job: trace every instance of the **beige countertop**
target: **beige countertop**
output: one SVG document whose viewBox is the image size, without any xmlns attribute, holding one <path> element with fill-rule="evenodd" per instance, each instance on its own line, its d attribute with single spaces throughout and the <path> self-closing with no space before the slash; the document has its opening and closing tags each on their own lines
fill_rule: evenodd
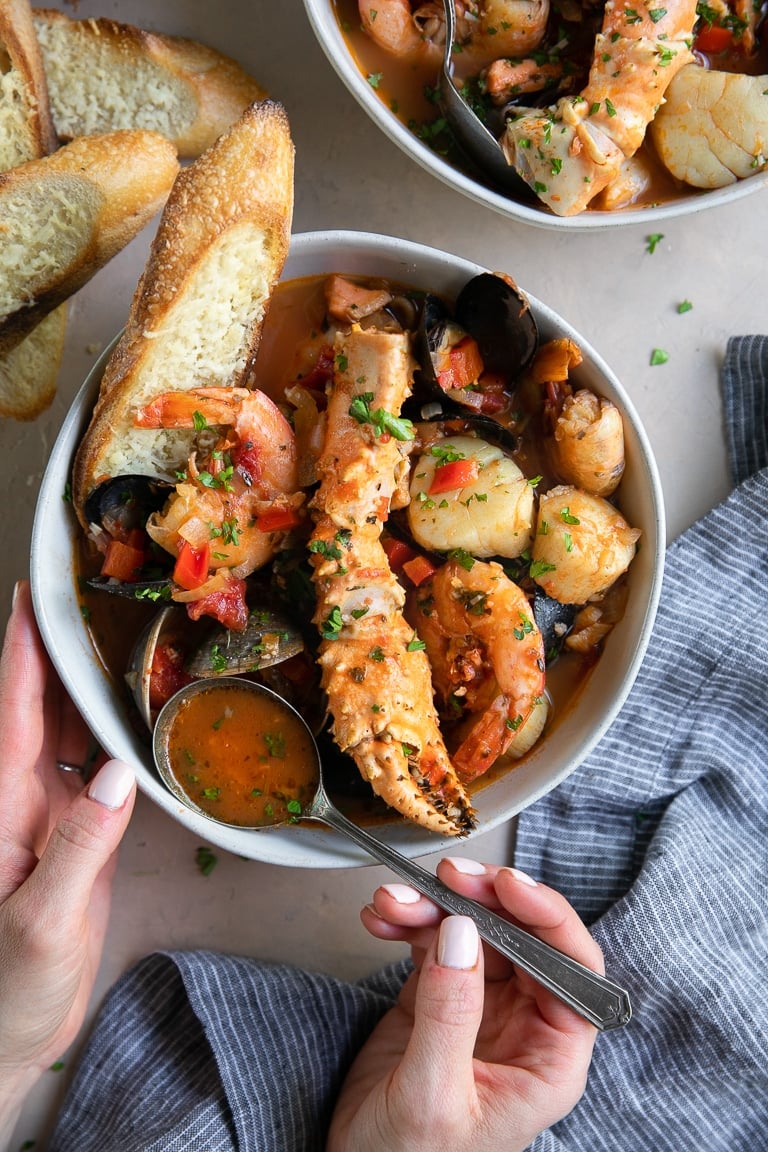
<svg viewBox="0 0 768 1152">
<path fill-rule="evenodd" d="M 378 131 L 343 86 L 313 38 L 300 0 L 224 0 L 214 8 L 205 0 L 81 0 L 74 15 L 104 15 L 200 39 L 240 60 L 288 109 L 297 151 L 294 232 L 340 228 L 395 234 L 453 252 L 512 275 L 527 290 L 560 313 L 596 347 L 621 380 L 643 420 L 660 468 L 671 540 L 729 492 L 721 419 L 719 372 L 728 335 L 766 331 L 765 270 L 768 265 L 768 189 L 728 206 L 670 221 L 657 229 L 634 225 L 598 232 L 567 235 L 511 222 L 435 181 Z M 308 873 L 245 861 L 217 850 L 218 864 L 207 878 L 196 869 L 195 851 L 200 841 L 140 796 L 121 854 L 111 924 L 94 1004 L 125 967 L 151 949 L 201 947 L 308 965 L 354 979 L 402 953 L 370 939 L 359 924 L 358 911 L 387 873 L 380 867 Z M 56 398 L 50 410 L 33 424 L 0 421 L 0 440 L 5 467 L 5 513 L 0 523 L 1 601 L 7 613 L 14 581 L 27 573 L 31 529 L 38 486 L 60 423 L 91 363 L 123 323 L 153 233 L 151 227 L 82 290 L 72 303 L 67 347 Z M 63 1073 L 48 1072 L 28 1103 L 11 1147 L 36 1138 L 40 1147 L 73 1059 L 67 1057 Z M 467 855 L 510 860 L 511 831 L 504 827 L 474 841 Z M 670 354 L 667 364 L 650 367 L 650 354 L 658 346 Z M 646 237 L 651 230 L 665 233 L 652 255 L 647 251 Z M 687 298 L 694 307 L 681 316 L 676 306 Z M 72 5 L 52 3 L 72 14 Z"/>
</svg>

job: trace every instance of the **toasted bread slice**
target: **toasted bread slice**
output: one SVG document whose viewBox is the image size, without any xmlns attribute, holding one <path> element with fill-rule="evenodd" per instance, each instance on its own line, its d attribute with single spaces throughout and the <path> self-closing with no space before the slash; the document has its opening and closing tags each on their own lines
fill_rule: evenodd
<svg viewBox="0 0 768 1152">
<path fill-rule="evenodd" d="M 158 133 L 134 131 L 78 139 L 49 156 L 29 162 L 0 175 L 0 355 L 9 352 L 45 316 L 79 288 L 120 249 L 161 209 L 179 168 L 174 146 Z"/>
<path fill-rule="evenodd" d="M 64 303 L 43 319 L 24 340 L 0 358 L 0 417 L 26 421 L 33 420 L 51 404 L 55 394 L 57 377 L 65 342 L 68 304 Z"/>
<path fill-rule="evenodd" d="M 31 8 L 27 0 L 5 0 L 0 5 L 0 170 L 6 170 L 54 151 L 59 144 L 49 108 L 46 80 L 41 53 L 35 34 Z"/>
<path fill-rule="evenodd" d="M 94 415 L 76 457 L 73 476 L 73 504 L 85 527 L 85 504 L 90 494 L 106 479 L 122 475 L 142 475 L 175 482 L 175 472 L 185 467 L 195 433 L 189 429 L 138 429 L 133 422 L 137 410 L 163 391 L 248 385 L 269 298 L 281 272 L 288 250 L 293 204 L 293 149 L 287 117 L 281 105 L 267 101 L 254 104 L 200 159 L 179 174 L 164 210 L 146 267 L 135 294 L 124 333 L 107 365 Z"/>
<path fill-rule="evenodd" d="M 47 74 L 53 119 L 60 136 L 65 139 L 123 128 L 142 128 L 159 131 L 174 142 L 181 157 L 197 157 L 239 117 L 246 107 L 267 94 L 235 61 L 195 41 L 152 33 L 108 19 L 76 20 L 57 10 L 37 9 L 34 20 Z"/>
</svg>

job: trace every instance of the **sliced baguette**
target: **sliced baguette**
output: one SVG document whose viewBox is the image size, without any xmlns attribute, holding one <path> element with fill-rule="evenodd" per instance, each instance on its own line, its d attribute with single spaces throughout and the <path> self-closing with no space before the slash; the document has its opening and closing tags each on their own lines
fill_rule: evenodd
<svg viewBox="0 0 768 1152">
<path fill-rule="evenodd" d="M 28 0 L 5 0 L 0 6 L 0 170 L 6 170 L 51 152 L 59 146 L 49 109 L 47 88 L 42 60 L 33 25 L 32 12 Z M 66 334 L 67 305 L 63 303 L 6 355 L 0 355 L 0 416 L 24 420 L 35 419 L 53 400 Z"/>
<path fill-rule="evenodd" d="M 51 155 L 0 174 L 0 355 L 5 354 L 22 340 L 40 320 L 72 294 L 127 243 L 161 209 L 179 168 L 174 147 L 166 138 L 157 133 L 133 131 L 77 139 Z"/>
<path fill-rule="evenodd" d="M 179 174 L 164 211 L 146 266 L 132 303 L 125 332 L 107 365 L 94 415 L 76 456 L 73 475 L 73 504 L 83 526 L 87 527 L 86 501 L 103 480 L 122 475 L 143 475 L 175 482 L 175 472 L 185 467 L 195 432 L 186 429 L 158 430 L 134 427 L 135 411 L 161 392 L 206 386 L 227 387 L 248 384 L 270 295 L 280 275 L 288 250 L 293 204 L 293 149 L 287 117 L 281 105 L 267 101 L 254 104 L 200 159 Z"/>
<path fill-rule="evenodd" d="M 174 142 L 181 157 L 196 157 L 235 121 L 247 106 L 267 94 L 235 61 L 193 40 L 161 35 L 108 19 L 75 20 L 56 10 L 36 9 L 34 21 L 45 64 L 54 123 L 63 139 L 122 128 L 142 128 L 159 131 Z"/>
<path fill-rule="evenodd" d="M 31 8 L 27 0 L 1 0 L 0 5 L 0 170 L 4 171 L 53 151 L 59 145 L 49 107 L 46 80 L 41 54 L 35 34 Z"/>
<path fill-rule="evenodd" d="M 26 421 L 33 420 L 50 405 L 55 395 L 57 378 L 65 342 L 68 304 L 64 303 L 43 319 L 24 340 L 0 358 L 0 417 Z"/>
</svg>

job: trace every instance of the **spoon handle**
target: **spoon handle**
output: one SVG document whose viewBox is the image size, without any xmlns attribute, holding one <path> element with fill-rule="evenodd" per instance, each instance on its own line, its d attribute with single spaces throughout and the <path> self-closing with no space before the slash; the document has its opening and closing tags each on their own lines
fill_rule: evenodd
<svg viewBox="0 0 768 1152">
<path fill-rule="evenodd" d="M 481 937 L 601 1031 L 624 1026 L 632 1016 L 628 993 L 609 979 L 594 972 L 472 900 L 461 896 L 444 885 L 438 878 L 354 824 L 329 803 L 315 803 L 311 815 L 346 835 L 449 913 L 470 916 L 475 922 Z"/>
</svg>

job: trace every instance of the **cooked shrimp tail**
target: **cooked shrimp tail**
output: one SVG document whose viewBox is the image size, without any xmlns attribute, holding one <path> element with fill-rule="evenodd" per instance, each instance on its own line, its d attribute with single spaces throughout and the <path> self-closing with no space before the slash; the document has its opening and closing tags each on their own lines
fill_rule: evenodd
<svg viewBox="0 0 768 1152">
<path fill-rule="evenodd" d="M 458 561 L 449 561 L 420 587 L 412 605 L 419 635 L 423 639 L 434 671 L 435 682 L 444 710 L 464 710 L 465 718 L 460 729 L 460 744 L 451 757 L 460 779 L 467 784 L 486 772 L 509 748 L 518 732 L 529 723 L 537 704 L 542 702 L 545 686 L 545 665 L 543 640 L 524 592 L 507 577 L 499 564 L 476 561 L 468 568 Z"/>
</svg>

